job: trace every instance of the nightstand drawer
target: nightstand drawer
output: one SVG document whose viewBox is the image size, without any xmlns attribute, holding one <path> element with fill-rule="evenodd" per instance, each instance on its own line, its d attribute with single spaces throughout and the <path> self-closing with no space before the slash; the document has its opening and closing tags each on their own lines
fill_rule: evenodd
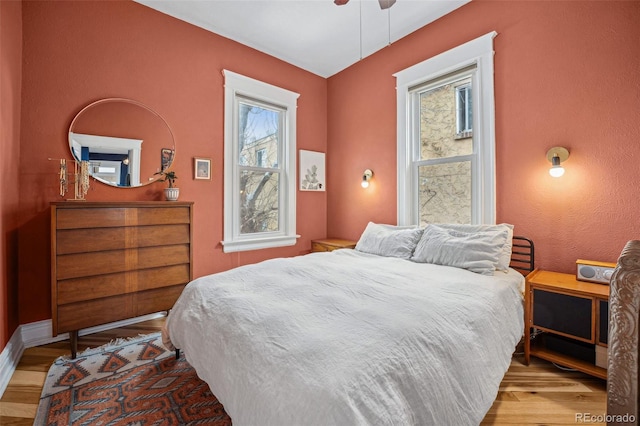
<svg viewBox="0 0 640 426">
<path fill-rule="evenodd" d="M 355 241 L 340 239 L 325 239 L 321 240 L 312 240 L 311 245 L 312 252 L 329 252 L 338 249 L 350 248 L 351 249 L 355 248 L 356 244 Z"/>
<path fill-rule="evenodd" d="M 334 248 L 325 244 L 323 244 L 316 242 L 312 242 L 312 244 L 311 248 L 312 252 L 320 252 L 331 251 L 336 248 Z"/>
</svg>

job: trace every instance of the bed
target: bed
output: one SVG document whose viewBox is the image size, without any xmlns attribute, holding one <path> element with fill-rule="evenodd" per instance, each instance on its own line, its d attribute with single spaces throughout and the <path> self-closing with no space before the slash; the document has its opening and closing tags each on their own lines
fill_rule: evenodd
<svg viewBox="0 0 640 426">
<path fill-rule="evenodd" d="M 512 225 L 501 243 L 503 232 L 494 232 L 496 228 L 472 227 L 466 228 L 429 225 L 424 229 L 395 227 L 369 223 L 355 250 L 346 249 L 288 258 L 273 259 L 196 279 L 187 285 L 168 317 L 163 334 L 166 347 L 179 349 L 223 405 L 235 425 L 357 425 L 361 424 L 478 425 L 493 403 L 516 346 L 523 334 L 523 275 L 508 266 L 513 252 L 522 254 L 512 242 Z M 531 261 L 533 246 L 525 244 L 529 251 L 525 257 Z M 487 271 L 487 256 L 493 264 Z"/>
</svg>

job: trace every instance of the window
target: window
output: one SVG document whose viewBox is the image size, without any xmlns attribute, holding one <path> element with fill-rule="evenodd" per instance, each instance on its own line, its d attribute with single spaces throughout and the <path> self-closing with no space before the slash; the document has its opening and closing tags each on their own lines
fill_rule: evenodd
<svg viewBox="0 0 640 426">
<path fill-rule="evenodd" d="M 241 251 L 292 245 L 296 242 L 295 192 L 296 112 L 298 94 L 225 70 L 225 195 L 223 248 L 225 252 Z"/>
<path fill-rule="evenodd" d="M 472 102 L 471 83 L 469 82 L 455 88 L 456 114 L 456 138 L 458 139 L 470 137 L 472 136 L 473 122 L 472 115 Z"/>
<path fill-rule="evenodd" d="M 497 33 L 492 32 L 397 73 L 398 125 L 398 223 L 404 225 L 444 222 L 459 223 L 495 223 L 495 146 L 493 80 L 493 39 Z"/>
<path fill-rule="evenodd" d="M 266 148 L 263 148 L 256 151 L 256 160 L 257 166 L 262 168 L 266 168 L 267 160 L 267 152 Z"/>
</svg>

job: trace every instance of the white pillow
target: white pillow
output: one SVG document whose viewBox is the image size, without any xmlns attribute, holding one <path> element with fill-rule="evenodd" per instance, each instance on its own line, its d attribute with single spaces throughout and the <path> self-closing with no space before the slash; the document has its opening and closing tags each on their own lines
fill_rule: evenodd
<svg viewBox="0 0 640 426">
<path fill-rule="evenodd" d="M 479 224 L 475 225 L 467 224 L 436 224 L 441 228 L 457 230 L 457 231 L 469 233 L 491 231 L 502 231 L 506 229 L 508 233 L 507 240 L 504 246 L 498 261 L 495 266 L 497 271 L 498 270 L 507 272 L 511 261 L 513 238 L 513 233 L 514 225 L 506 223 L 493 225 L 487 224 Z"/>
<path fill-rule="evenodd" d="M 421 228 L 413 227 L 401 227 L 392 225 L 378 224 L 369 222 L 356 245 L 355 249 L 362 252 L 383 256 L 410 259 L 423 231 Z"/>
<path fill-rule="evenodd" d="M 416 262 L 436 264 L 461 268 L 485 275 L 493 275 L 496 269 L 496 265 L 499 259 L 507 239 L 508 233 L 507 229 L 500 231 L 489 231 L 468 233 L 452 229 L 446 229 L 439 226 L 430 224 L 425 229 L 420 240 L 417 245 L 411 260 Z"/>
</svg>

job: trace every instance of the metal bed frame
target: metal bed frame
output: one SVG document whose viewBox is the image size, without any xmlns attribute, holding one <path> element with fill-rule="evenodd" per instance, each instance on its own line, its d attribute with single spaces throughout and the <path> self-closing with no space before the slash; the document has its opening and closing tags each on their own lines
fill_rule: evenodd
<svg viewBox="0 0 640 426">
<path fill-rule="evenodd" d="M 534 244 L 531 239 L 521 236 L 513 236 L 513 242 L 512 255 L 510 267 L 520 272 L 525 276 L 534 270 L 535 260 L 535 253 Z"/>
</svg>

